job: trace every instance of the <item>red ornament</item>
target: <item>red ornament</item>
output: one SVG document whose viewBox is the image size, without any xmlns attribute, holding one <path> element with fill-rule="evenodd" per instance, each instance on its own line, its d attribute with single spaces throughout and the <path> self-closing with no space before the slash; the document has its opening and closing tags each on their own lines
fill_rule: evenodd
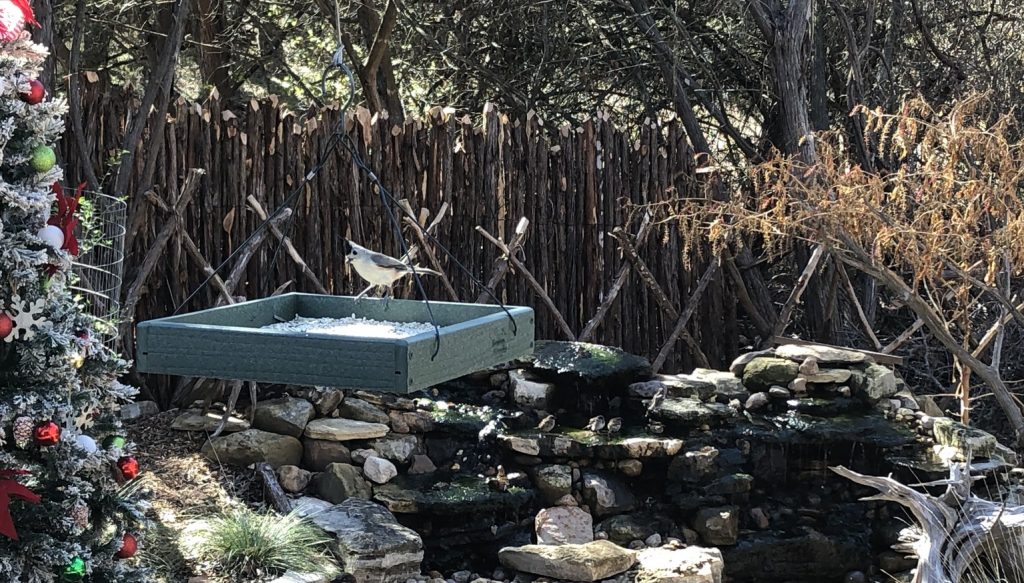
<svg viewBox="0 0 1024 583">
<path fill-rule="evenodd" d="M 52 446 L 59 442 L 61 432 L 60 427 L 55 423 L 51 421 L 39 425 L 34 428 L 33 435 L 34 441 L 41 446 Z"/>
<path fill-rule="evenodd" d="M 4 339 L 8 337 L 12 332 L 14 323 L 12 318 L 8 314 L 4 312 L 0 312 L 0 339 Z"/>
<path fill-rule="evenodd" d="M 37 25 L 33 12 L 29 4 L 29 0 L 11 0 L 7 1 L 0 1 L 0 41 L 7 41 L 16 40 L 20 35 L 26 23 L 30 24 Z"/>
<path fill-rule="evenodd" d="M 34 79 L 29 82 L 30 87 L 28 92 L 22 92 L 19 96 L 21 100 L 30 105 L 35 105 L 40 103 L 44 100 L 46 93 L 45 86 L 38 80 Z"/>
<path fill-rule="evenodd" d="M 134 457 L 128 456 L 123 456 L 117 462 L 117 466 L 124 478 L 130 480 L 135 478 L 139 473 L 139 466 L 138 462 Z"/>
<path fill-rule="evenodd" d="M 135 536 L 129 533 L 124 533 L 122 540 L 122 547 L 115 555 L 116 558 L 122 559 L 126 559 L 130 558 L 136 554 L 138 547 L 138 542 Z"/>
<path fill-rule="evenodd" d="M 52 190 L 56 196 L 59 211 L 48 220 L 48 224 L 60 228 L 64 236 L 64 242 L 61 248 L 67 250 L 72 256 L 77 256 L 80 250 L 78 242 L 74 232 L 78 224 L 78 219 L 74 215 L 77 208 L 83 191 L 87 183 L 83 182 L 77 188 L 74 196 L 65 195 L 62 186 L 58 181 L 52 185 Z"/>
<path fill-rule="evenodd" d="M 32 504 L 38 504 L 42 498 L 15 480 L 15 476 L 27 474 L 26 470 L 0 470 L 0 534 L 14 540 L 19 539 L 10 513 L 9 506 L 11 496 Z"/>
</svg>

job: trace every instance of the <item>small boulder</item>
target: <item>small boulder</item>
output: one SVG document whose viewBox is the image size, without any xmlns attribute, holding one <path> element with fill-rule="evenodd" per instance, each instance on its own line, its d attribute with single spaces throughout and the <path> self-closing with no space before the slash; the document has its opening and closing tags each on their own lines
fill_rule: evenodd
<svg viewBox="0 0 1024 583">
<path fill-rule="evenodd" d="M 186 431 L 213 432 L 220 424 L 222 417 L 222 413 L 210 411 L 204 415 L 199 409 L 189 409 L 178 415 L 171 424 L 171 429 Z M 224 428 L 224 433 L 230 433 L 242 431 L 249 429 L 249 422 L 234 416 L 230 416 Z"/>
<path fill-rule="evenodd" d="M 533 479 L 545 502 L 549 504 L 554 504 L 564 496 L 571 493 L 572 483 L 572 469 L 565 465 L 538 465 L 533 468 Z"/>
<path fill-rule="evenodd" d="M 870 364 L 861 371 L 857 371 L 850 377 L 850 384 L 853 390 L 863 395 L 872 403 L 892 397 L 898 390 L 898 386 L 894 371 L 884 366 L 876 364 Z"/>
<path fill-rule="evenodd" d="M 322 499 L 338 504 L 350 498 L 369 500 L 372 495 L 371 487 L 363 478 L 359 469 L 349 464 L 339 463 L 332 463 L 327 466 L 324 471 L 317 476 L 314 482 L 315 490 Z"/>
<path fill-rule="evenodd" d="M 428 413 L 424 411 L 392 411 L 389 413 L 390 423 L 393 431 L 397 433 L 427 433 L 434 430 L 435 424 L 433 417 Z"/>
<path fill-rule="evenodd" d="M 635 477 L 640 476 L 643 470 L 643 463 L 637 459 L 628 459 L 626 460 L 621 460 L 617 462 L 616 466 L 620 472 L 629 477 Z"/>
<path fill-rule="evenodd" d="M 607 538 L 613 542 L 625 546 L 634 540 L 643 540 L 655 534 L 655 521 L 652 516 L 645 514 L 623 514 L 608 518 L 598 525 L 598 530 L 607 534 Z"/>
<path fill-rule="evenodd" d="M 303 438 L 303 449 L 302 465 L 307 469 L 314 471 L 323 471 L 330 463 L 351 463 L 351 455 L 349 450 L 342 442 Z"/>
<path fill-rule="evenodd" d="M 975 458 L 987 458 L 992 456 L 999 444 L 994 436 L 982 430 L 968 426 L 947 417 L 934 418 L 932 429 L 935 440 L 940 445 L 949 447 L 957 450 L 957 458 L 963 461 L 969 461 L 968 456 Z"/>
<path fill-rule="evenodd" d="M 147 418 L 155 415 L 160 412 L 159 405 L 154 401 L 146 400 L 129 403 L 121 407 L 120 414 L 122 420 L 128 421 Z"/>
<path fill-rule="evenodd" d="M 810 357 L 815 358 L 819 364 L 841 364 L 846 365 L 872 362 L 871 357 L 862 352 L 814 344 L 803 345 L 793 344 L 784 344 L 775 349 L 776 356 L 801 363 Z"/>
<path fill-rule="evenodd" d="M 686 451 L 683 455 L 675 457 L 670 463 L 668 470 L 668 480 L 673 481 L 691 483 L 699 483 L 709 481 L 718 471 L 717 459 L 721 452 L 715 447 L 707 445 L 699 448 Z"/>
<path fill-rule="evenodd" d="M 363 465 L 363 473 L 369 480 L 377 484 L 384 484 L 398 475 L 398 471 L 394 464 L 387 460 L 379 457 L 371 457 L 366 459 Z"/>
<path fill-rule="evenodd" d="M 253 424 L 255 428 L 270 432 L 296 437 L 300 437 L 306 425 L 315 412 L 312 404 L 304 399 L 298 399 L 287 397 L 260 402 L 256 407 Z"/>
<path fill-rule="evenodd" d="M 590 514 L 578 507 L 559 506 L 540 510 L 537 514 L 535 520 L 535 530 L 538 544 L 545 545 L 581 544 L 593 541 L 593 520 Z"/>
<path fill-rule="evenodd" d="M 351 451 L 351 463 L 362 466 L 369 457 L 379 457 L 375 450 L 367 448 L 362 448 Z"/>
<path fill-rule="evenodd" d="M 805 374 L 801 373 L 801 377 L 808 383 L 816 384 L 845 383 L 852 377 L 852 371 L 848 369 L 822 369 L 818 372 L 813 374 Z"/>
<path fill-rule="evenodd" d="M 340 389 L 325 387 L 317 387 L 308 392 L 308 398 L 315 408 L 317 416 L 322 417 L 328 417 L 335 412 L 338 407 L 344 399 L 344 392 Z"/>
<path fill-rule="evenodd" d="M 436 466 L 428 456 L 423 454 L 412 455 L 413 457 L 408 470 L 409 475 L 426 474 L 436 471 Z"/>
<path fill-rule="evenodd" d="M 799 369 L 800 375 L 816 375 L 819 371 L 819 364 L 817 358 L 810 356 L 804 359 L 800 365 Z"/>
<path fill-rule="evenodd" d="M 535 347 L 532 364 L 534 371 L 547 376 L 553 376 L 585 383 L 595 390 L 616 386 L 627 386 L 631 383 L 651 378 L 651 365 L 645 358 L 628 353 L 618 348 L 582 342 L 550 341 L 538 341 Z"/>
<path fill-rule="evenodd" d="M 277 470 L 277 475 L 280 486 L 287 492 L 294 493 L 302 492 L 308 486 L 313 473 L 293 465 L 282 465 Z"/>
<path fill-rule="evenodd" d="M 738 508 L 734 506 L 726 506 L 714 508 L 705 508 L 698 511 L 694 521 L 694 528 L 708 545 L 734 545 L 737 541 L 739 528 L 738 513 Z"/>
<path fill-rule="evenodd" d="M 634 509 L 636 505 L 636 500 L 630 488 L 616 475 L 596 470 L 584 470 L 582 474 L 582 495 L 597 516 L 605 516 L 627 512 Z"/>
<path fill-rule="evenodd" d="M 775 356 L 775 350 L 770 348 L 765 350 L 755 351 L 743 354 L 734 359 L 730 366 L 729 370 L 735 377 L 742 378 L 745 370 L 746 365 L 756 358 L 766 356 Z"/>
<path fill-rule="evenodd" d="M 548 410 L 553 404 L 556 388 L 554 384 L 531 379 L 526 370 L 514 370 L 509 372 L 509 378 L 515 403 L 525 407 L 542 410 Z"/>
<path fill-rule="evenodd" d="M 722 583 L 724 567 L 724 563 L 721 551 L 715 548 L 706 548 L 690 546 L 685 548 L 654 548 L 642 551 L 638 556 L 638 571 L 636 577 L 636 583 Z"/>
<path fill-rule="evenodd" d="M 308 438 L 335 441 L 364 440 L 382 437 L 388 433 L 388 426 L 380 423 L 370 423 L 356 420 L 340 418 L 332 418 L 328 419 L 317 419 L 308 423 L 303 434 Z"/>
<path fill-rule="evenodd" d="M 379 408 L 361 399 L 355 398 L 348 398 L 338 408 L 339 416 L 348 419 L 378 424 L 387 424 L 389 421 L 389 415 Z"/>
<path fill-rule="evenodd" d="M 519 571 L 566 581 L 591 582 L 604 580 L 624 572 L 633 566 L 636 561 L 635 553 L 608 541 L 601 540 L 583 544 L 571 544 L 554 546 L 544 545 L 530 545 L 503 548 L 499 553 L 499 560 L 505 567 Z"/>
<path fill-rule="evenodd" d="M 304 502 L 309 498 L 302 498 L 296 505 L 296 511 L 308 517 L 313 523 L 333 536 L 332 549 L 356 583 L 385 583 L 402 582 L 419 577 L 423 558 L 423 543 L 421 537 L 414 531 L 398 523 L 394 515 L 382 506 L 366 500 L 351 498 L 336 506 L 319 500 L 312 499 L 315 503 Z"/>
<path fill-rule="evenodd" d="M 714 391 L 719 402 L 727 402 L 734 399 L 743 400 L 750 394 L 738 376 L 730 372 L 725 372 L 702 368 L 697 368 L 689 375 L 693 378 L 712 383 L 714 386 Z"/>
<path fill-rule="evenodd" d="M 759 357 L 749 362 L 744 369 L 743 378 L 743 385 L 747 388 L 753 390 L 766 390 L 774 385 L 787 385 L 799 375 L 799 364 L 786 359 L 770 357 Z"/>
<path fill-rule="evenodd" d="M 762 392 L 758 392 L 750 395 L 744 404 L 744 408 L 749 411 L 755 411 L 767 406 L 770 402 L 769 394 Z"/>
<path fill-rule="evenodd" d="M 275 468 L 284 465 L 298 465 L 302 459 L 303 449 L 301 442 L 294 437 L 267 432 L 256 429 L 249 429 L 242 432 L 219 436 L 207 441 L 202 448 L 202 453 L 210 460 L 238 466 L 244 466 L 265 461 Z"/>
<path fill-rule="evenodd" d="M 393 434 L 371 441 L 370 445 L 379 456 L 398 464 L 405 464 L 409 462 L 414 454 L 421 451 L 418 438 L 413 435 L 397 435 Z"/>
</svg>

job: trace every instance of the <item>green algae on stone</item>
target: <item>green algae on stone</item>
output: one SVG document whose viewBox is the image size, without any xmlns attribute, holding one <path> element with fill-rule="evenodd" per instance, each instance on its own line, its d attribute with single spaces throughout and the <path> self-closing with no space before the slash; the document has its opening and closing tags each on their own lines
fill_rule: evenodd
<svg viewBox="0 0 1024 583">
<path fill-rule="evenodd" d="M 558 375 L 571 375 L 589 383 L 618 383 L 627 384 L 650 376 L 651 370 L 650 363 L 644 358 L 628 353 L 617 348 L 581 342 L 545 341 L 538 342 L 534 353 L 532 365 L 534 369 L 554 373 Z"/>
<path fill-rule="evenodd" d="M 545 457 L 564 457 L 577 459 L 591 457 L 613 460 L 633 458 L 653 458 L 673 456 L 681 450 L 684 441 L 678 439 L 652 435 L 636 428 L 631 428 L 619 434 L 610 435 L 597 433 L 582 429 L 566 428 L 559 428 L 553 432 L 543 433 L 532 430 L 501 434 L 498 438 L 499 442 L 508 449 L 521 454 Z"/>
<path fill-rule="evenodd" d="M 753 416 L 773 428 L 750 424 L 742 424 L 737 427 L 737 432 L 741 436 L 770 443 L 826 445 L 844 443 L 856 443 L 883 448 L 895 448 L 916 442 L 916 433 L 907 427 L 891 421 L 874 411 L 858 415 L 842 415 L 831 417 L 821 417 L 790 411 L 785 414 L 773 417 Z"/>
<path fill-rule="evenodd" d="M 934 419 L 933 434 L 936 442 L 941 445 L 954 448 L 958 451 L 962 459 L 967 460 L 969 456 L 986 458 L 991 456 L 995 451 L 998 444 L 997 439 L 989 433 L 976 428 L 970 427 L 949 418 L 943 417 Z"/>
<path fill-rule="evenodd" d="M 758 357 L 746 364 L 743 374 L 743 384 L 750 390 L 766 390 L 770 387 L 776 385 L 786 386 L 799 375 L 799 365 L 791 360 L 773 357 Z"/>
<path fill-rule="evenodd" d="M 511 486 L 506 492 L 498 492 L 490 489 L 485 479 L 471 476 L 458 476 L 447 482 L 429 482 L 409 476 L 402 476 L 385 485 L 375 488 L 374 499 L 396 514 L 426 514 L 456 516 L 460 514 L 485 511 L 516 510 L 526 504 L 533 498 L 534 492 L 518 486 Z"/>
<path fill-rule="evenodd" d="M 651 411 L 651 416 L 664 421 L 691 426 L 699 426 L 705 424 L 709 424 L 735 417 L 735 411 L 726 405 L 718 403 L 704 403 L 697 399 L 685 398 L 666 398 Z"/>
</svg>

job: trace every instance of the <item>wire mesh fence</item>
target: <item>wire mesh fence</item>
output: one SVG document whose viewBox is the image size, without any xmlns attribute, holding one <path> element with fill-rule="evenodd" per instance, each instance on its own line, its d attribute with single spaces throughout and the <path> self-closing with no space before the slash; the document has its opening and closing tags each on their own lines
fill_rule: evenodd
<svg viewBox="0 0 1024 583">
<path fill-rule="evenodd" d="M 125 225 L 127 210 L 126 202 L 105 194 L 87 191 L 86 195 L 91 202 L 84 215 L 84 226 L 82 235 L 83 251 L 72 266 L 77 279 L 72 287 L 81 296 L 87 311 L 95 320 L 94 332 L 101 336 L 106 345 L 113 347 L 117 340 L 117 321 L 119 313 L 121 288 L 123 282 Z"/>
</svg>

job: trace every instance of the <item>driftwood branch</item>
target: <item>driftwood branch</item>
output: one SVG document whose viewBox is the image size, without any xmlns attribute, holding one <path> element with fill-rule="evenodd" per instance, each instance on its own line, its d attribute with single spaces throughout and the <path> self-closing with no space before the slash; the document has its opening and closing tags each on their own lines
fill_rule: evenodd
<svg viewBox="0 0 1024 583">
<path fill-rule="evenodd" d="M 790 322 L 794 311 L 814 272 L 825 250 L 825 246 L 819 244 L 815 248 L 784 306 L 772 331 L 772 336 L 781 336 Z"/>
<path fill-rule="evenodd" d="M 274 510 L 281 514 L 288 514 L 292 509 L 291 502 L 282 489 L 272 468 L 267 462 L 262 462 L 256 465 L 256 471 L 263 485 L 264 498 L 269 501 Z"/>
<path fill-rule="evenodd" d="M 404 221 L 411 226 L 413 232 L 425 253 L 429 262 L 434 270 L 441 274 L 440 278 L 450 298 L 456 302 L 460 301 L 457 293 L 432 249 L 429 244 L 423 229 L 419 223 L 408 217 L 404 217 Z"/>
<path fill-rule="evenodd" d="M 508 258 L 514 268 L 522 274 L 534 291 L 551 312 L 562 332 L 570 340 L 576 340 L 576 336 L 564 318 L 542 286 L 525 266 L 506 245 L 503 241 L 494 237 L 481 226 L 477 226 L 476 229 L 479 233 L 502 251 Z"/>
<path fill-rule="evenodd" d="M 679 318 L 678 312 L 646 263 L 639 255 L 638 251 L 622 228 L 618 227 L 608 234 L 618 241 L 624 256 L 653 295 L 656 302 L 671 322 Z M 710 367 L 710 362 L 698 343 L 684 327 L 680 336 L 689 348 L 691 353 L 701 367 Z M 645 241 L 637 239 L 640 244 Z"/>
<path fill-rule="evenodd" d="M 655 374 L 661 369 L 697 307 L 701 296 L 719 269 L 719 261 L 712 260 L 688 299 L 686 307 L 678 319 L 674 328 L 668 339 L 662 347 L 652 365 L 652 369 Z"/>
<path fill-rule="evenodd" d="M 880 350 L 882 346 L 877 337 L 866 315 L 851 281 L 845 268 L 841 262 L 837 262 L 836 266 L 840 278 L 843 280 L 847 294 L 854 305 L 862 325 L 872 342 L 876 350 Z M 825 313 L 831 313 L 830 309 Z"/>
<path fill-rule="evenodd" d="M 886 354 L 890 354 L 905 343 L 908 340 L 924 325 L 924 321 L 918 317 L 914 323 L 889 344 L 882 348 L 880 352 Z"/>
<path fill-rule="evenodd" d="M 729 254 L 724 257 L 724 266 L 734 283 L 734 289 L 739 302 L 753 322 L 755 326 L 763 337 L 767 337 L 771 336 L 772 328 L 770 324 L 756 307 L 750 295 L 742 275 L 732 255 Z"/>
<path fill-rule="evenodd" d="M 223 281 L 203 255 L 189 233 L 183 228 L 184 218 L 160 196 L 151 190 L 146 192 L 146 197 L 149 202 L 165 213 L 174 214 L 178 222 L 178 229 L 177 234 L 188 255 L 202 268 L 204 275 L 211 277 L 211 283 L 219 292 L 227 304 L 235 304 L 235 299 L 226 288 Z"/>
<path fill-rule="evenodd" d="M 244 382 L 239 380 L 230 381 L 231 390 L 228 402 L 223 413 L 221 420 L 215 430 L 210 436 L 211 439 L 220 435 L 226 426 L 228 421 L 234 410 Z"/>
<path fill-rule="evenodd" d="M 587 323 L 578 338 L 582 341 L 590 339 L 607 314 L 621 290 L 627 282 L 631 271 L 628 261 L 622 265 L 616 278 L 593 316 Z M 651 224 L 650 216 L 646 212 L 636 235 L 637 247 L 642 246 L 646 240 L 650 230 Z"/>
<path fill-rule="evenodd" d="M 326 295 L 330 293 L 323 285 L 319 279 L 308 266 L 293 244 L 289 237 L 283 234 L 276 224 L 271 223 L 269 227 L 273 235 L 285 247 L 286 251 L 293 261 L 300 269 L 303 274 L 312 284 L 318 293 Z M 247 203 L 257 214 L 261 221 L 266 221 L 268 217 L 267 213 L 257 199 L 250 194 L 247 198 Z"/>
<path fill-rule="evenodd" d="M 849 254 L 836 254 L 839 259 L 876 279 L 884 285 L 924 322 L 935 339 L 939 341 L 947 350 L 980 377 L 991 388 L 992 393 L 1014 430 L 1017 445 L 1024 444 L 1024 412 L 997 371 L 982 361 L 959 343 L 950 333 L 942 316 L 922 297 L 909 286 L 900 275 L 888 268 L 875 262 L 871 254 L 860 246 L 844 233 L 836 235 L 841 243 L 849 250 Z"/>
<path fill-rule="evenodd" d="M 498 285 L 503 279 L 509 270 L 510 262 L 507 256 L 503 254 L 496 261 L 493 268 L 491 276 L 486 285 L 486 291 L 481 292 L 476 301 L 478 303 L 485 303 L 489 301 L 492 295 L 496 295 Z M 527 235 L 530 222 L 526 217 L 522 217 L 517 224 L 512 238 L 508 246 L 512 253 L 517 253 L 522 246 Z"/>
<path fill-rule="evenodd" d="M 256 251 L 265 239 L 267 235 L 268 231 L 279 228 L 280 224 L 287 220 L 292 214 L 292 208 L 284 208 L 271 219 L 268 225 L 269 229 L 262 229 L 256 232 L 241 250 L 231 271 L 228 277 L 225 281 L 225 287 L 232 292 L 236 289 L 245 273 L 248 265 Z"/>
<path fill-rule="evenodd" d="M 178 230 L 179 222 L 184 210 L 191 201 L 199 185 L 199 178 L 206 172 L 202 169 L 194 168 L 189 173 L 170 215 L 140 265 L 136 278 L 128 289 L 122 309 L 125 318 L 122 326 L 129 326 L 134 321 L 135 309 L 143 294 L 146 283 L 162 256 L 173 234 Z"/>
<path fill-rule="evenodd" d="M 950 581 L 964 581 L 966 575 L 976 570 L 982 554 L 989 555 L 985 560 L 1002 560 L 1009 553 L 1019 553 L 1019 540 L 1024 534 L 1024 507 L 999 504 L 971 494 L 971 483 L 974 479 L 967 464 L 952 464 L 949 479 L 920 486 L 947 485 L 944 496 L 936 497 L 917 491 L 890 478 L 867 476 L 841 466 L 830 468 L 836 473 L 856 483 L 873 488 L 880 493 L 864 499 L 895 502 L 907 508 L 915 518 L 922 532 L 920 537 L 909 545 L 909 549 L 918 557 L 918 565 L 912 583 L 946 583 Z"/>
</svg>

